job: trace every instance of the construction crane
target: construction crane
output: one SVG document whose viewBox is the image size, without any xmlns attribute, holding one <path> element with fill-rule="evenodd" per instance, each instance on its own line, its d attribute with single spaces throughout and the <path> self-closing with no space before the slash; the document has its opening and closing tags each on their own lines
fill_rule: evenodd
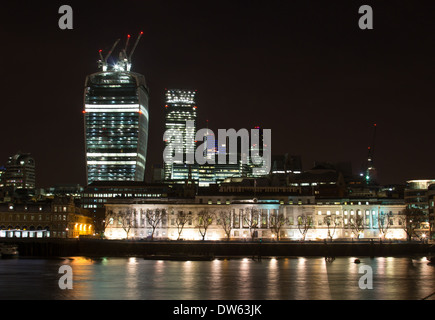
<svg viewBox="0 0 435 320">
<path fill-rule="evenodd" d="M 139 34 L 137 39 L 132 49 L 132 52 L 131 50 L 129 57 L 128 55 L 128 60 L 131 61 L 131 58 L 133 54 L 140 39 L 143 34 L 142 30 Z"/>
<path fill-rule="evenodd" d="M 112 66 L 113 70 L 118 71 L 130 71 L 131 65 L 131 59 L 134 52 L 140 39 L 143 34 L 143 30 L 139 34 L 129 55 L 127 53 L 128 45 L 131 37 L 128 33 L 125 46 L 121 50 L 119 54 L 119 58 L 117 63 Z M 99 54 L 100 60 L 98 61 L 98 65 L 103 71 L 107 71 L 108 69 L 107 61 L 110 56 L 117 45 L 121 39 L 117 39 L 109 51 L 103 59 L 102 49 L 99 50 Z"/>
</svg>

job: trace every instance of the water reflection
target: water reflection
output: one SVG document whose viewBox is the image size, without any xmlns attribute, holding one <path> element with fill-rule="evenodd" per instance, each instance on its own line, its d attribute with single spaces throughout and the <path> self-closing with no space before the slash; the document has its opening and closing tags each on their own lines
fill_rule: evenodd
<svg viewBox="0 0 435 320">
<path fill-rule="evenodd" d="M 279 287 L 280 288 L 279 282 L 280 280 L 280 270 L 278 264 L 278 260 L 275 258 L 273 258 L 268 261 L 266 260 L 263 262 L 267 264 L 267 292 L 266 296 L 270 299 L 277 299 L 277 295 L 278 297 L 280 293 Z"/>
<path fill-rule="evenodd" d="M 139 282 L 138 284 L 139 277 L 138 272 L 138 265 L 137 258 L 135 257 L 130 257 L 128 260 L 127 265 L 127 269 L 125 282 L 126 294 L 126 299 L 133 299 L 138 296 L 139 293 L 137 289 L 138 289 Z"/>
<path fill-rule="evenodd" d="M 295 282 L 294 289 L 294 296 L 299 298 L 297 299 L 308 299 L 307 293 L 307 288 L 309 287 L 309 283 L 307 277 L 307 268 L 306 263 L 307 259 L 303 257 L 299 257 L 297 260 L 297 265 L 295 277 L 296 277 L 294 281 Z"/>
<path fill-rule="evenodd" d="M 199 299 L 210 300 L 295 299 L 421 299 L 435 292 L 435 267 L 428 265 L 426 258 L 360 258 L 360 264 L 354 263 L 355 257 L 335 259 L 332 263 L 325 262 L 324 258 L 308 258 L 266 259 L 255 261 L 251 259 L 218 260 L 210 261 L 155 261 L 136 258 L 117 258 L 91 259 L 80 257 L 73 257 L 68 259 L 49 260 L 39 259 L 26 259 L 0 260 L 0 299 L 147 299 L 192 300 Z M 71 265 L 73 272 L 73 290 L 61 290 L 57 284 L 61 275 L 57 272 L 62 264 Z M 373 272 L 373 289 L 361 289 L 358 284 L 361 266 L 369 266 Z"/>
<path fill-rule="evenodd" d="M 239 269 L 237 270 L 235 274 L 237 278 L 236 286 L 237 294 L 237 299 L 245 299 L 249 300 L 254 298 L 251 296 L 252 290 L 250 290 L 250 287 L 254 285 L 250 280 L 250 269 L 252 262 L 247 258 L 245 258 L 240 261 L 239 265 Z"/>
</svg>

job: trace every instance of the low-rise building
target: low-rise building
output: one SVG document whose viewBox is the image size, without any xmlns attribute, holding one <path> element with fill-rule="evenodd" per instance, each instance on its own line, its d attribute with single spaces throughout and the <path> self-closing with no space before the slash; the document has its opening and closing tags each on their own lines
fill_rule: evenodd
<svg viewBox="0 0 435 320">
<path fill-rule="evenodd" d="M 18 203 L 6 203 L 0 204 L 0 237 L 43 237 L 66 238 L 74 238 L 83 235 L 94 235 L 94 228 L 93 219 L 87 215 L 85 210 L 81 209 L 74 201 L 73 197 L 65 196 L 38 202 Z"/>
<path fill-rule="evenodd" d="M 257 239 L 305 240 L 368 238 L 406 239 L 401 211 L 406 207 L 402 200 L 385 200 L 373 199 L 360 201 L 345 199 L 322 201 L 316 201 L 314 197 L 295 196 L 263 197 L 256 198 L 233 195 L 219 195 L 213 196 L 207 195 L 190 200 L 186 199 L 167 199 L 163 201 L 149 201 L 133 200 L 119 201 L 106 204 L 106 237 L 112 239 L 132 238 L 143 239 L 152 237 L 160 239 L 217 240 L 229 238 L 234 240 Z"/>
</svg>

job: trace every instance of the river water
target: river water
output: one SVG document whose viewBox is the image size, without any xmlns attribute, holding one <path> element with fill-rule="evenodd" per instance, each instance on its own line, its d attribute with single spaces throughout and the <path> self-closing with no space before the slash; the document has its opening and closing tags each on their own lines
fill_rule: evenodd
<svg viewBox="0 0 435 320">
<path fill-rule="evenodd" d="M 426 258 L 392 257 L 360 258 L 361 263 L 355 264 L 355 257 L 338 257 L 331 263 L 320 257 L 302 257 L 260 260 L 242 259 L 204 261 L 163 261 L 145 260 L 141 258 L 111 258 L 93 259 L 82 257 L 70 257 L 55 259 L 29 259 L 21 258 L 0 260 L 0 299 L 47 299 L 62 300 L 66 299 L 83 300 L 95 299 L 112 300 L 256 300 L 381 300 L 399 300 L 422 299 L 435 292 L 435 266 L 429 265 Z M 63 274 L 58 271 L 62 265 L 70 265 L 72 274 L 72 289 L 61 289 L 58 284 Z M 371 280 L 372 288 L 360 288 L 369 285 Z M 427 299 L 435 299 L 434 294 Z"/>
</svg>

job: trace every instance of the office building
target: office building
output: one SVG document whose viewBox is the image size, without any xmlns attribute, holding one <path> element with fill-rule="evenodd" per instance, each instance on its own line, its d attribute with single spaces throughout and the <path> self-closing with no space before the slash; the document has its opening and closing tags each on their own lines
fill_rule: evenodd
<svg viewBox="0 0 435 320">
<path fill-rule="evenodd" d="M 100 53 L 100 62 L 101 71 L 87 76 L 85 83 L 84 106 L 84 117 L 87 175 L 88 185 L 94 181 L 144 181 L 148 139 L 149 109 L 149 92 L 143 75 L 130 71 L 131 65 L 131 53 L 128 57 L 124 49 L 118 61 L 113 65 L 108 63 L 107 59 L 111 52 L 104 59 Z"/>
<path fill-rule="evenodd" d="M 186 163 L 185 153 L 195 153 L 195 141 L 197 114 L 197 108 L 195 100 L 196 91 L 179 89 L 167 89 L 165 93 L 165 132 L 171 135 L 171 139 L 166 139 L 165 144 L 165 149 L 169 146 L 173 146 L 173 152 L 171 153 L 165 154 L 164 163 L 164 180 L 173 180 L 178 174 L 173 170 L 175 169 L 174 164 L 182 164 Z M 175 159 L 175 154 L 183 154 L 183 159 Z M 191 126 L 186 125 L 188 120 Z M 180 168 L 184 170 L 184 165 Z M 175 160 L 171 161 L 172 157 Z"/>
<path fill-rule="evenodd" d="M 35 161 L 31 155 L 27 153 L 17 153 L 9 158 L 5 166 L 5 169 L 2 175 L 4 187 L 11 187 L 16 190 L 17 189 L 21 189 L 34 190 L 36 186 L 35 169 Z"/>
<path fill-rule="evenodd" d="M 433 198 L 434 192 L 433 191 L 435 184 L 435 179 L 421 179 L 419 180 L 411 180 L 407 181 L 406 187 L 404 191 L 404 200 L 407 207 L 412 208 L 423 210 L 422 211 L 424 215 L 423 220 L 425 221 L 422 223 L 419 231 L 422 233 L 428 234 L 432 237 L 433 236 L 434 218 L 433 210 L 434 206 L 433 202 L 434 196 Z"/>
</svg>

